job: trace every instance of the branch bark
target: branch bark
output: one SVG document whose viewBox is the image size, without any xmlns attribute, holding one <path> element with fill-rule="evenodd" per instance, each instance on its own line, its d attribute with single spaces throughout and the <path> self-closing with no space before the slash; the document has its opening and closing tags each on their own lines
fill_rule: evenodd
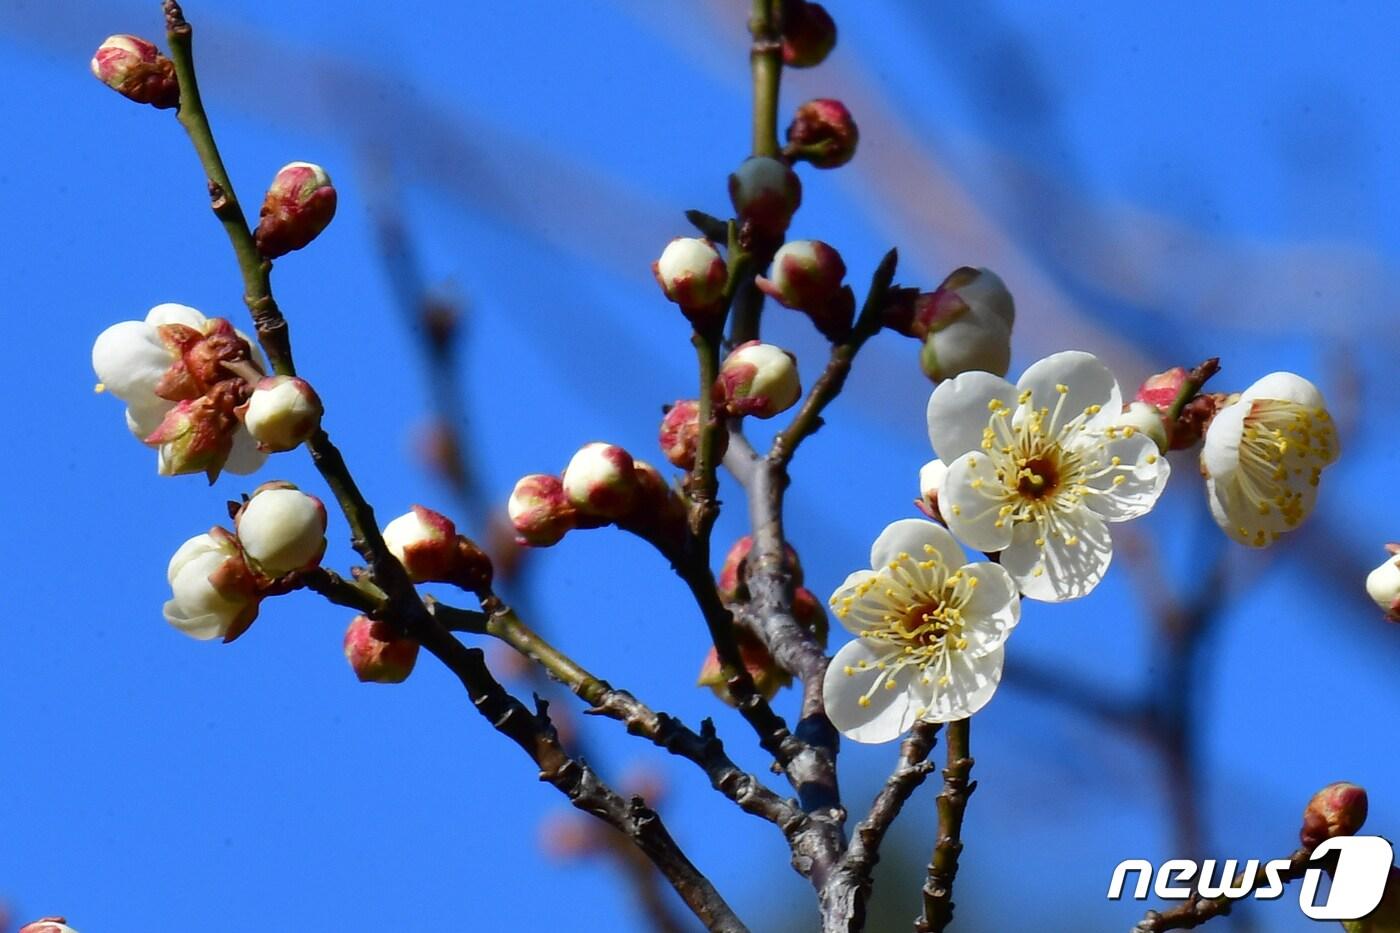
<svg viewBox="0 0 1400 933">
<path fill-rule="evenodd" d="M 976 782 L 968 780 L 974 762 L 970 755 L 970 718 L 951 722 L 946 730 L 947 765 L 943 772 L 945 790 L 938 796 L 939 833 L 923 890 L 924 911 L 914 924 L 915 933 L 941 933 L 952 920 L 954 908 L 952 894 L 962 848 L 961 829 L 968 798 L 976 790 Z"/>
</svg>

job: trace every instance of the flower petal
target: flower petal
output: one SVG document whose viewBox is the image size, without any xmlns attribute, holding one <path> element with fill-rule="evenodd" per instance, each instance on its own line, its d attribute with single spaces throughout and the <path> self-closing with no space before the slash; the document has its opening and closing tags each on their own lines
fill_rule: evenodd
<svg viewBox="0 0 1400 933">
<path fill-rule="evenodd" d="M 155 388 L 174 361 L 173 354 L 166 348 L 153 328 L 140 321 L 125 321 L 110 326 L 97 337 L 92 350 L 92 366 L 104 388 L 118 398 L 128 402 L 141 402 L 153 397 Z"/>
<path fill-rule="evenodd" d="M 1019 621 L 1021 608 L 1018 589 L 1005 567 L 989 562 L 981 562 L 966 565 L 960 569 L 965 575 L 978 581 L 960 610 L 964 624 L 963 635 L 968 639 L 968 647 L 962 652 L 973 658 L 980 658 L 1001 646 Z"/>
<path fill-rule="evenodd" d="M 1214 520 L 1228 536 L 1237 542 L 1251 547 L 1262 548 L 1272 543 L 1283 533 L 1295 527 L 1277 507 L 1261 512 L 1258 504 L 1245 495 L 1236 477 L 1221 479 L 1211 476 L 1206 481 L 1208 503 Z M 1316 499 L 1316 489 L 1308 484 L 1294 489 L 1301 497 L 1299 507 L 1304 518 L 1311 512 Z"/>
<path fill-rule="evenodd" d="M 1092 430 L 1111 425 L 1122 413 L 1121 391 L 1113 374 L 1094 355 L 1081 351 L 1063 351 L 1044 358 L 1031 365 L 1021 377 L 1016 386 L 1018 394 L 1027 390 L 1031 392 L 1030 406 L 1035 409 L 1048 409 L 1053 417 L 1045 423 L 1044 430 L 1053 437 L 1070 421 L 1083 414 L 1086 429 Z"/>
<path fill-rule="evenodd" d="M 1241 401 L 1250 401 L 1256 399 L 1276 399 L 1294 402 L 1308 408 L 1325 408 L 1325 402 L 1321 393 L 1314 384 L 1299 375 L 1289 372 L 1273 372 L 1259 379 L 1243 392 L 1240 397 Z"/>
<path fill-rule="evenodd" d="M 1252 409 L 1252 402 L 1242 401 L 1226 406 L 1216 413 L 1206 431 L 1202 445 L 1201 464 L 1207 476 L 1223 480 L 1230 480 L 1239 466 L 1240 447 L 1243 437 L 1245 419 Z"/>
<path fill-rule="evenodd" d="M 945 574 L 950 573 L 965 562 L 966 556 L 950 531 L 939 524 L 926 520 L 913 518 L 898 520 L 888 525 L 874 542 L 871 553 L 871 565 L 877 572 L 895 561 L 901 553 L 906 553 L 918 561 L 933 559 L 941 563 Z"/>
<path fill-rule="evenodd" d="M 948 682 L 942 685 L 931 677 L 928 684 L 916 678 L 914 712 L 923 711 L 914 718 L 928 722 L 946 722 L 964 719 L 982 709 L 990 700 L 1000 682 L 1004 661 L 1004 647 L 997 646 L 983 656 L 975 658 L 965 652 L 959 652 L 950 659 L 947 671 Z"/>
<path fill-rule="evenodd" d="M 860 570 L 851 573 L 841 585 L 832 594 L 829 603 L 839 622 L 854 635 L 858 635 L 877 623 L 883 611 L 866 605 L 857 592 L 862 584 L 878 575 L 873 570 Z"/>
<path fill-rule="evenodd" d="M 1145 434 L 1136 432 L 1125 437 L 1120 426 L 1113 438 L 1098 436 L 1075 447 L 1084 464 L 1086 492 L 1083 504 L 1107 521 L 1120 522 L 1144 515 L 1153 507 L 1167 483 L 1170 473 L 1169 464 L 1152 439 Z"/>
<path fill-rule="evenodd" d="M 130 402 L 125 412 L 128 429 L 142 442 L 159 427 L 168 412 L 177 404 L 151 395 L 148 399 Z"/>
<path fill-rule="evenodd" d="M 1001 562 L 1016 582 L 1024 597 L 1049 602 L 1058 602 L 1081 597 L 1092 591 L 1102 578 L 1112 559 L 1112 543 L 1105 523 L 1085 508 L 1060 518 L 1054 526 L 1043 528 L 1037 525 L 1021 524 L 1016 527 L 1013 543 L 1001 553 Z"/>
<path fill-rule="evenodd" d="M 234 433 L 232 447 L 223 469 L 235 475 L 248 475 L 257 471 L 267 458 L 268 454 L 258 449 L 256 442 L 245 428 L 240 426 Z"/>
<path fill-rule="evenodd" d="M 995 552 L 1006 548 L 1012 541 L 1012 526 L 1001 519 L 1000 510 L 1012 494 L 997 477 L 992 460 L 980 450 L 962 455 L 949 466 L 939 496 L 939 509 L 953 534 L 970 547 L 983 552 Z"/>
<path fill-rule="evenodd" d="M 174 599 L 164 603 L 163 614 L 168 623 L 186 635 L 199 640 L 211 640 L 224 634 L 225 622 L 219 615 L 204 613 L 187 616 Z"/>
<path fill-rule="evenodd" d="M 907 667 L 893 674 L 878 666 L 891 652 L 874 652 L 863 640 L 855 639 L 841 648 L 828 666 L 823 685 L 823 693 L 827 714 L 834 726 L 846 736 L 857 742 L 878 743 L 893 740 L 910 727 L 914 719 L 909 686 L 913 670 Z M 882 678 L 897 678 L 893 689 L 888 688 Z M 869 692 L 869 703 L 862 706 L 860 699 Z"/>
<path fill-rule="evenodd" d="M 204 314 L 191 307 L 175 303 L 164 303 L 151 308 L 144 321 L 153 327 L 170 324 L 181 324 L 202 332 L 208 319 Z"/>
<path fill-rule="evenodd" d="M 972 371 L 940 383 L 931 395 L 927 408 L 929 438 L 939 458 L 948 464 L 968 451 L 981 449 L 984 431 L 988 425 L 990 416 L 989 403 L 996 399 L 1011 407 L 1015 405 L 1016 389 L 1004 379 L 986 372 Z"/>
</svg>

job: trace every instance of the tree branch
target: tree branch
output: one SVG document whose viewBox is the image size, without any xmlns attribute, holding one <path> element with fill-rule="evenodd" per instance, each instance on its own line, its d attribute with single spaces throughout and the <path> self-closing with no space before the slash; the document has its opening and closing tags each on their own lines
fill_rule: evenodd
<svg viewBox="0 0 1400 933">
<path fill-rule="evenodd" d="M 1151 909 L 1133 929 L 1131 933 L 1160 933 L 1164 931 L 1195 928 L 1216 917 L 1229 914 L 1237 900 L 1228 897 L 1204 898 L 1196 891 L 1182 903 L 1162 913 Z M 1286 883 L 1302 877 L 1310 866 L 1311 852 L 1305 848 L 1300 848 L 1289 856 L 1289 867 L 1278 874 L 1279 878 Z M 1251 889 L 1267 881 L 1265 872 L 1266 864 L 1261 864 L 1254 873 Z M 1231 887 L 1238 887 L 1248 874 L 1242 873 L 1234 879 Z"/>
<path fill-rule="evenodd" d="M 952 894 L 962 848 L 961 833 L 963 818 L 968 799 L 976 788 L 976 782 L 968 780 L 974 762 L 970 755 L 970 718 L 949 723 L 946 733 L 947 765 L 943 772 L 945 789 L 938 797 L 939 833 L 923 890 L 923 913 L 914 923 L 915 933 L 941 933 L 952 920 L 954 908 Z"/>
</svg>

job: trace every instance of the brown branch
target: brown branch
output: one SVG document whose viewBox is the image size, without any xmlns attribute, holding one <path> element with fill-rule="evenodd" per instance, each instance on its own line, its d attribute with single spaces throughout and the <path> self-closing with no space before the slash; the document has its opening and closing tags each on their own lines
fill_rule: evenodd
<svg viewBox="0 0 1400 933">
<path fill-rule="evenodd" d="M 1225 897 L 1205 898 L 1195 891 L 1184 902 L 1166 911 L 1150 910 L 1140 922 L 1133 928 L 1132 933 L 1160 933 L 1164 931 L 1195 928 L 1216 917 L 1229 914 L 1238 899 Z M 1289 867 L 1279 873 L 1279 878 L 1286 883 L 1303 877 L 1310 866 L 1311 851 L 1301 847 L 1289 856 Z M 1254 874 L 1250 890 L 1267 881 L 1266 863 L 1259 865 Z M 1243 883 L 1249 873 L 1241 873 L 1235 877 L 1231 886 L 1236 887 Z"/>
<path fill-rule="evenodd" d="M 706 877 L 685 857 L 660 820 L 637 796 L 627 801 L 606 785 L 588 765 L 569 756 L 561 746 L 542 700 L 534 713 L 504 690 L 490 673 L 480 650 L 467 648 L 429 614 L 403 568 L 385 547 L 371 508 L 356 485 L 340 453 L 323 430 L 307 441 L 314 463 L 333 492 L 351 529 L 353 546 L 369 564 L 374 581 L 387 595 L 380 614 L 420 643 L 458 677 L 477 709 L 493 727 L 519 745 L 540 768 L 540 778 L 558 788 L 577 807 L 598 817 L 627 835 L 661 872 L 707 929 L 735 933 L 747 930 Z M 192 30 L 176 0 L 164 0 L 167 34 L 181 89 L 179 120 L 189 135 L 209 179 L 212 210 L 224 226 L 238 261 L 258 338 L 277 372 L 295 374 L 287 325 L 271 294 L 271 263 L 260 256 L 221 159 L 198 92 L 192 52 Z"/>
<path fill-rule="evenodd" d="M 914 923 L 915 933 L 941 933 L 952 920 L 954 909 L 952 894 L 962 848 L 961 833 L 963 818 L 968 799 L 978 786 L 969 777 L 974 762 L 969 753 L 970 718 L 949 723 L 946 731 L 947 765 L 943 772 L 944 789 L 937 799 L 939 822 L 938 836 L 923 892 L 923 913 Z"/>
<path fill-rule="evenodd" d="M 941 724 L 917 722 L 901 745 L 898 763 L 877 795 L 866 817 L 856 826 L 848 849 L 831 874 L 830 879 L 821 893 L 824 919 L 823 933 L 859 933 L 865 922 L 865 907 L 872 885 L 872 873 L 878 861 L 880 847 L 887 832 L 909 798 L 935 768 L 927 759 L 933 748 Z"/>
</svg>

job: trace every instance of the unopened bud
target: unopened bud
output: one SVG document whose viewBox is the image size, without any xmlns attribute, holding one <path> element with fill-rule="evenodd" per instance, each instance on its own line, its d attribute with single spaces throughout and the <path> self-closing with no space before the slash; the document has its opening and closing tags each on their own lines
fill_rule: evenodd
<svg viewBox="0 0 1400 933">
<path fill-rule="evenodd" d="M 489 587 L 493 574 L 491 563 L 485 553 L 471 540 L 458 534 L 454 523 L 442 514 L 415 504 L 409 512 L 398 517 L 385 526 L 382 534 L 387 548 L 404 567 L 413 583 L 436 582 L 449 583 L 470 591 L 479 592 Z"/>
<path fill-rule="evenodd" d="M 205 473 L 211 483 L 217 479 L 232 451 L 236 432 L 239 426 L 234 411 L 241 403 L 246 386 L 241 380 L 230 380 L 219 385 L 207 395 L 179 402 L 166 413 L 156 430 L 144 438 L 144 443 L 158 450 L 158 474 L 165 476 Z"/>
<path fill-rule="evenodd" d="M 654 276 L 668 299 L 678 304 L 690 316 L 707 314 L 715 310 L 722 300 L 728 274 L 725 262 L 713 244 L 705 238 L 679 237 L 670 241 L 659 258 L 652 265 Z"/>
<path fill-rule="evenodd" d="M 131 100 L 163 109 L 177 107 L 179 103 L 179 87 L 172 61 L 160 53 L 157 47 L 147 40 L 132 35 L 115 35 L 107 38 L 99 47 L 89 65 L 93 75 L 109 87 Z"/>
<path fill-rule="evenodd" d="M 835 46 L 837 38 L 836 24 L 822 5 L 802 0 L 784 3 L 782 49 L 783 61 L 788 67 L 801 68 L 813 67 L 821 63 Z"/>
<path fill-rule="evenodd" d="M 735 541 L 727 553 L 718 576 L 717 585 L 722 599 L 729 603 L 747 599 L 748 559 L 753 547 L 752 536 L 744 535 Z M 794 585 L 800 587 L 804 579 L 803 571 L 796 550 L 788 543 L 784 549 L 783 571 L 791 578 Z"/>
<path fill-rule="evenodd" d="M 235 523 L 237 536 L 251 567 L 266 578 L 275 579 L 290 573 L 309 570 L 319 565 L 326 547 L 327 514 L 323 503 L 316 497 L 303 493 L 290 483 L 274 482 L 259 487 L 237 513 Z"/>
<path fill-rule="evenodd" d="M 362 615 L 355 617 L 347 629 L 344 639 L 344 654 L 359 681 L 379 683 L 400 683 L 406 680 L 415 666 L 419 651 L 419 643 L 402 635 L 390 624 L 381 620 L 372 620 Z"/>
<path fill-rule="evenodd" d="M 747 632 L 735 632 L 742 664 L 749 674 L 758 692 L 767 700 L 771 700 L 781 688 L 791 683 L 791 674 L 781 668 L 761 642 Z M 729 690 L 724 671 L 716 650 L 712 647 L 707 654 L 697 679 L 697 685 L 708 686 L 721 701 L 732 706 L 736 704 Z"/>
<path fill-rule="evenodd" d="M 754 340 L 741 345 L 731 352 L 722 365 L 715 386 L 715 397 L 731 415 L 770 418 L 792 407 L 800 399 L 801 389 L 795 357 L 778 347 Z"/>
<path fill-rule="evenodd" d="M 319 165 L 303 162 L 292 162 L 279 170 L 265 196 L 255 234 L 257 248 L 264 257 L 275 258 L 306 246 L 320 234 L 331 221 L 336 211 L 337 195 L 328 175 Z"/>
<path fill-rule="evenodd" d="M 241 412 L 244 424 L 261 449 L 268 451 L 287 451 L 293 449 L 311 437 L 319 428 L 323 411 L 323 403 L 307 381 L 293 376 L 277 375 L 260 380 Z"/>
<path fill-rule="evenodd" d="M 840 254 L 826 243 L 816 240 L 798 240 L 785 243 L 775 254 L 771 265 L 769 277 L 756 277 L 756 283 L 760 289 L 786 307 L 803 310 L 820 307 L 834 300 L 841 290 L 846 268 Z"/>
<path fill-rule="evenodd" d="M 1166 421 L 1170 450 L 1182 450 L 1193 446 L 1200 440 L 1216 412 L 1225 402 L 1225 395 L 1202 393 L 1187 401 L 1174 421 Z M 1137 401 L 1154 406 L 1166 419 L 1192 376 L 1184 367 L 1178 366 L 1152 376 L 1143 382 L 1137 393 Z"/>
<path fill-rule="evenodd" d="M 756 155 L 745 160 L 729 177 L 729 192 L 732 204 L 740 221 L 759 233 L 762 238 L 780 241 L 801 201 L 801 183 L 797 176 L 787 164 L 777 158 Z"/>
<path fill-rule="evenodd" d="M 916 507 L 931 519 L 941 522 L 942 518 L 939 509 L 939 494 L 947 473 L 947 467 L 941 459 L 934 459 L 923 465 L 919 473 L 920 496 L 915 502 Z"/>
<path fill-rule="evenodd" d="M 984 371 L 1003 377 L 1009 369 L 1011 356 L 1009 328 L 996 316 L 982 316 L 964 313 L 940 328 L 929 332 L 924 341 L 920 356 L 920 364 L 926 376 L 936 383 L 970 371 Z"/>
<path fill-rule="evenodd" d="M 1315 794 L 1306 807 L 1300 832 L 1300 840 L 1305 848 L 1312 849 L 1325 840 L 1333 837 L 1353 835 L 1360 830 L 1367 816 L 1368 804 L 1367 794 L 1363 787 L 1347 782 L 1337 782 L 1324 787 Z"/>
<path fill-rule="evenodd" d="M 673 465 L 686 471 L 694 468 L 700 430 L 699 421 L 699 403 L 694 400 L 678 400 L 666 409 L 659 431 L 659 443 L 665 457 Z M 728 432 L 722 430 L 716 432 L 717 457 L 722 456 L 728 441 Z"/>
<path fill-rule="evenodd" d="M 1140 386 L 1136 398 L 1163 411 L 1168 410 L 1180 394 L 1189 376 L 1185 367 L 1177 366 L 1148 378 Z"/>
<path fill-rule="evenodd" d="M 16 933 L 79 933 L 67 924 L 65 918 L 60 916 L 42 918 L 25 925 L 19 929 Z"/>
<path fill-rule="evenodd" d="M 1389 620 L 1400 622 L 1400 544 L 1391 544 L 1387 546 L 1391 553 L 1388 559 L 1369 573 L 1366 582 L 1367 593 L 1386 614 Z"/>
<path fill-rule="evenodd" d="M 836 168 L 849 162 L 855 154 L 859 138 L 858 129 L 847 107 L 840 101 L 833 99 L 814 99 L 800 106 L 787 130 L 788 145 L 785 151 L 791 157 L 804 160 L 816 167 L 825 169 Z"/>
<path fill-rule="evenodd" d="M 616 519 L 625 516 L 633 507 L 638 491 L 633 459 L 629 453 L 621 447 L 599 442 L 584 445 L 571 459 L 562 476 L 563 489 L 569 501 L 582 513 L 604 519 Z"/>
<path fill-rule="evenodd" d="M 514 487 L 507 506 L 509 517 L 519 542 L 530 546 L 545 547 L 554 545 L 575 527 L 576 509 L 565 494 L 560 477 L 544 474 L 533 474 L 521 478 Z"/>
<path fill-rule="evenodd" d="M 164 604 L 163 613 L 167 622 L 189 636 L 203 641 L 219 637 L 231 642 L 252 624 L 258 614 L 259 588 L 256 578 L 249 568 L 236 538 L 224 528 L 215 527 L 209 532 L 187 540 L 172 557 L 166 571 L 173 597 Z"/>
<path fill-rule="evenodd" d="M 684 539 L 686 523 L 685 505 L 665 477 L 651 464 L 638 459 L 633 462 L 637 491 L 632 510 L 617 520 L 618 526 L 660 545 L 679 545 Z"/>
</svg>

